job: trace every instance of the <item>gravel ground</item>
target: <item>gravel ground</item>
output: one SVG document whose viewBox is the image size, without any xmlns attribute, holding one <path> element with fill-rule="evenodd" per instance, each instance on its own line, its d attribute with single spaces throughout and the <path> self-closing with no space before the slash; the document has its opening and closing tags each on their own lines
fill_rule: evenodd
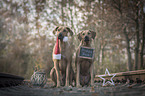
<svg viewBox="0 0 145 96">
<path fill-rule="evenodd" d="M 127 84 L 117 84 L 114 86 L 102 87 L 101 83 L 95 83 L 94 86 L 96 87 L 86 87 L 78 88 L 69 86 L 71 87 L 52 88 L 50 86 L 53 84 L 46 84 L 43 88 L 31 86 L 31 87 L 27 85 L 13 86 L 12 87 L 0 88 L 0 96 L 145 96 L 145 85 L 141 84 L 142 85 L 138 84 L 129 85 Z"/>
</svg>

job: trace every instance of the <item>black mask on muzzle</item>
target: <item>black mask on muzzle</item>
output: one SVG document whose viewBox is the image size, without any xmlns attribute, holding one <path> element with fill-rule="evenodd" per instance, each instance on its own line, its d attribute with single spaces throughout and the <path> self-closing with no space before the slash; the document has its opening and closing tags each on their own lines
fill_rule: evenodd
<svg viewBox="0 0 145 96">
<path fill-rule="evenodd" d="M 85 36 L 84 40 L 85 42 L 89 41 L 89 37 L 87 36 Z"/>
<path fill-rule="evenodd" d="M 58 39 L 63 40 L 64 37 L 62 33 L 59 33 L 58 35 Z"/>
</svg>

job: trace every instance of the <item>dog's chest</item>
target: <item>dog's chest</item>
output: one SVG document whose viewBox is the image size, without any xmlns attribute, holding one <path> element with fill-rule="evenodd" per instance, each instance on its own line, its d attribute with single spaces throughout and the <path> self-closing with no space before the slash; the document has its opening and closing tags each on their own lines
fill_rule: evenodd
<svg viewBox="0 0 145 96">
<path fill-rule="evenodd" d="M 62 58 L 68 60 L 70 60 L 72 55 L 72 51 L 70 47 L 71 46 L 66 45 L 68 46 L 63 46 L 61 49 Z"/>
<path fill-rule="evenodd" d="M 88 59 L 86 59 L 80 58 L 79 62 L 80 66 L 80 68 L 82 71 L 83 72 L 88 72 L 89 69 L 92 63 L 92 60 Z"/>
</svg>

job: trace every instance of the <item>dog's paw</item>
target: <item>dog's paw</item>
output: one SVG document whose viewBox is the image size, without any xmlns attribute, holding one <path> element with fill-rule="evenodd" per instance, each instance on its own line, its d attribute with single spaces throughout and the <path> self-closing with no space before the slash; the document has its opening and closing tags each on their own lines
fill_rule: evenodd
<svg viewBox="0 0 145 96">
<path fill-rule="evenodd" d="M 55 85 L 54 85 L 49 88 L 55 88 L 57 86 Z"/>
<path fill-rule="evenodd" d="M 62 86 L 58 85 L 55 87 L 59 88 Z"/>
<path fill-rule="evenodd" d="M 58 83 L 56 87 L 59 88 L 61 87 L 60 83 Z"/>
<path fill-rule="evenodd" d="M 92 84 L 91 83 L 90 87 L 94 87 L 96 85 Z"/>
<path fill-rule="evenodd" d="M 76 87 L 79 88 L 83 87 L 82 86 L 78 84 Z"/>
</svg>

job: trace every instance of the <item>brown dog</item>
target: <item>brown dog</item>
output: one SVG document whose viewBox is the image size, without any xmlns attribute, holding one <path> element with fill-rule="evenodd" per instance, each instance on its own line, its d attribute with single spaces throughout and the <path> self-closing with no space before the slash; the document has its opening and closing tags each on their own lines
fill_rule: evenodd
<svg viewBox="0 0 145 96">
<path fill-rule="evenodd" d="M 75 64 L 77 69 L 76 78 L 76 85 L 77 87 L 81 87 L 81 85 L 84 86 L 84 85 L 88 85 L 90 82 L 91 79 L 91 86 L 95 85 L 94 84 L 94 68 L 93 70 L 94 64 L 93 66 L 94 59 L 79 58 L 78 54 L 80 47 L 80 46 L 87 47 L 92 47 L 91 44 L 92 38 L 93 40 L 96 36 L 96 33 L 94 31 L 86 30 L 84 31 L 83 31 L 78 34 L 78 38 L 81 42 L 77 50 L 76 55 Z"/>
<path fill-rule="evenodd" d="M 54 81 L 55 85 L 53 86 L 60 87 L 61 85 L 64 86 L 64 85 L 67 86 L 72 85 L 72 81 L 75 80 L 74 71 L 73 72 L 71 61 L 72 63 L 72 49 L 68 41 L 67 40 L 68 38 L 67 37 L 70 32 L 71 37 L 73 34 L 73 33 L 71 29 L 67 27 L 62 27 L 62 26 L 60 27 L 56 27 L 54 31 L 53 30 L 53 34 L 57 34 L 57 41 L 53 49 L 53 58 L 54 66 L 51 71 L 50 73 L 51 79 Z"/>
</svg>

